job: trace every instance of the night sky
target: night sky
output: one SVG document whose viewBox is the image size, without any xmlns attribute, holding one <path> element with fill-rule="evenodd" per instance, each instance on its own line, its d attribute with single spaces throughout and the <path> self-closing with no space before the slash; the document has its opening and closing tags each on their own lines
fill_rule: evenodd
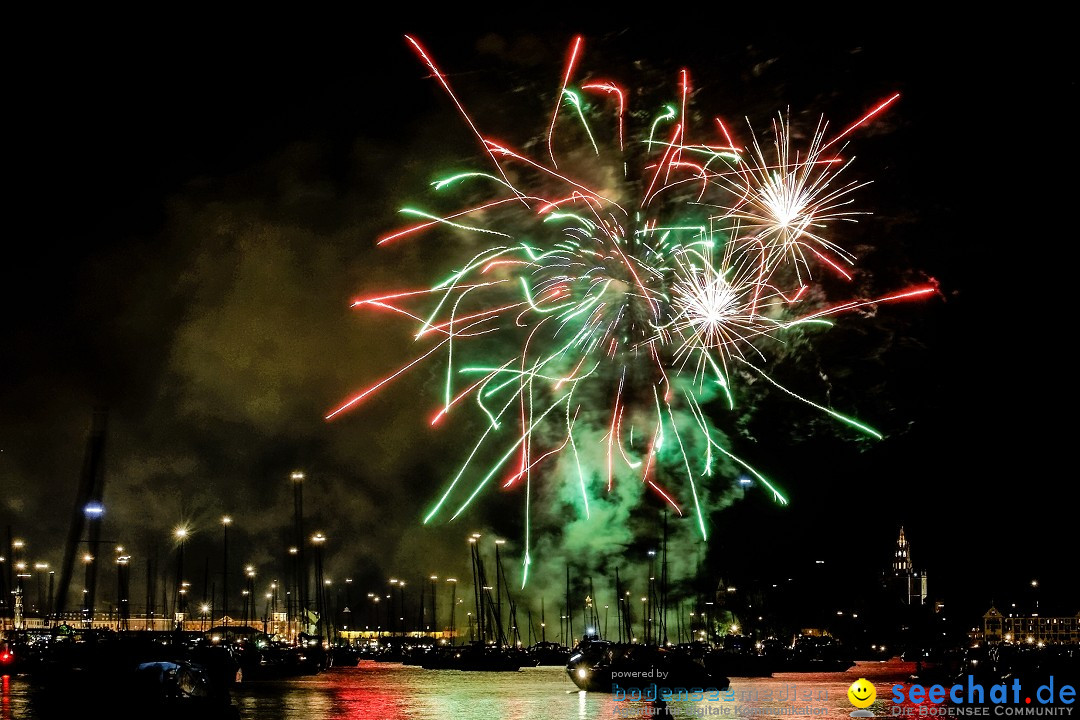
<svg viewBox="0 0 1080 720">
<path fill-rule="evenodd" d="M 104 538 L 123 542 L 138 557 L 169 558 L 171 527 L 191 523 L 193 564 L 216 545 L 222 513 L 235 516 L 236 560 L 271 568 L 289 542 L 291 469 L 307 470 L 308 527 L 328 534 L 328 574 L 382 586 L 387 577 L 463 573 L 468 556 L 463 537 L 474 529 L 520 537 L 518 498 L 495 498 L 455 524 L 421 528 L 418 522 L 460 456 L 468 424 L 428 430 L 434 376 L 421 375 L 334 424 L 321 420 L 326 409 L 406 358 L 408 325 L 348 311 L 348 301 L 362 290 L 423 280 L 450 258 L 426 255 L 423 238 L 398 251 L 374 250 L 375 236 L 400 224 L 398 207 L 426 197 L 426 185 L 446 164 L 482 164 L 478 147 L 400 36 L 416 31 L 434 53 L 479 121 L 498 136 L 521 142 L 542 130 L 558 80 L 566 45 L 575 30 L 587 34 L 585 64 L 626 83 L 669 82 L 684 65 L 694 74 L 697 108 L 764 126 L 777 110 L 844 123 L 895 89 L 904 97 L 883 121 L 854 139 L 855 176 L 875 181 L 857 200 L 875 213 L 850 231 L 880 289 L 933 276 L 942 294 L 926 303 L 890 306 L 830 338 L 801 387 L 854 407 L 888 435 L 882 443 L 861 443 L 821 422 L 810 409 L 777 399 L 764 402 L 745 427 L 744 453 L 788 491 L 791 506 L 780 509 L 754 493 L 713 517 L 708 563 L 729 578 L 769 578 L 824 558 L 842 587 L 868 582 L 887 565 L 898 528 L 906 526 L 916 564 L 931 572 L 931 593 L 981 613 L 990 602 L 1018 596 L 1033 577 L 1070 612 L 1076 612 L 1075 569 L 1063 563 L 1080 495 L 1071 470 L 1070 361 L 1056 347 L 1069 338 L 1071 214 L 1071 129 L 1060 108 L 1075 94 L 1075 80 L 1060 80 L 1054 42 L 930 27 L 893 39 L 835 32 L 774 37 L 750 30 L 676 36 L 610 24 L 553 29 L 447 31 L 375 26 L 320 37 L 303 31 L 182 35 L 184 40 L 58 30 L 42 35 L 39 53 L 58 60 L 10 76 L 6 120 L 9 226 L 4 243 L 0 361 L 0 523 L 28 542 L 31 558 L 59 565 L 93 407 L 109 408 Z"/>
</svg>

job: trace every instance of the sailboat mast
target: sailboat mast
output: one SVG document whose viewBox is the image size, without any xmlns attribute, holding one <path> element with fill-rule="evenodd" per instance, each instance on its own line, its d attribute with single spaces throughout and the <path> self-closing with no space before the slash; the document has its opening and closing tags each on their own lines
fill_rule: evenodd
<svg viewBox="0 0 1080 720">
<path fill-rule="evenodd" d="M 615 584 L 617 615 L 618 637 L 619 643 L 623 642 L 623 624 L 622 601 L 622 594 L 619 576 L 619 571 L 617 566 L 615 569 Z"/>
<path fill-rule="evenodd" d="M 483 644 L 483 622 L 481 610 L 482 606 L 482 594 L 479 569 L 477 567 L 478 555 L 477 539 L 474 537 L 469 539 L 470 545 L 470 556 L 472 568 L 474 589 L 475 615 L 477 626 L 478 636 Z"/>
<path fill-rule="evenodd" d="M 574 636 L 572 618 L 572 608 L 570 596 L 570 572 L 568 564 L 566 567 L 566 584 L 565 611 L 567 639 L 566 646 L 571 647 L 574 645 L 573 640 Z"/>
<path fill-rule="evenodd" d="M 505 541 L 499 540 L 495 540 L 496 578 L 496 609 L 495 622 L 498 629 L 496 640 L 501 646 L 505 644 L 504 637 L 501 608 L 502 608 L 502 594 L 501 589 L 502 569 L 500 555 L 500 545 Z"/>
<path fill-rule="evenodd" d="M 668 513 L 665 507 L 664 514 L 664 518 L 662 554 L 661 585 L 660 612 L 660 619 L 663 645 L 666 646 L 668 642 L 667 613 L 668 595 Z"/>
</svg>

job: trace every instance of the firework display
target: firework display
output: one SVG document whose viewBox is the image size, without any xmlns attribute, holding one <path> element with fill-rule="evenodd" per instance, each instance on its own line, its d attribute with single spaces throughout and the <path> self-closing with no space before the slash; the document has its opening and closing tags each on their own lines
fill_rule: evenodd
<svg viewBox="0 0 1080 720">
<path fill-rule="evenodd" d="M 423 519 L 457 518 L 484 490 L 496 485 L 522 492 L 524 507 L 524 576 L 530 564 L 530 505 L 538 482 L 572 483 L 581 514 L 618 483 L 638 482 L 675 513 L 692 519 L 704 540 L 710 531 L 703 495 L 709 485 L 749 477 L 781 504 L 787 501 L 778 486 L 734 452 L 714 422 L 736 412 L 747 384 L 763 383 L 865 435 L 882 438 L 870 425 L 782 385 L 770 374 L 770 359 L 791 333 L 825 334 L 834 317 L 862 307 L 925 297 L 936 291 L 932 284 L 902 288 L 886 295 L 827 302 L 814 286 L 826 274 L 849 283 L 857 257 L 843 246 L 838 227 L 862 214 L 852 203 L 862 183 L 847 178 L 849 136 L 888 109 L 900 96 L 888 97 L 837 133 L 821 120 L 805 142 L 798 140 L 786 116 L 776 116 L 766 142 L 753 135 L 746 145 L 723 118 L 694 122 L 690 73 L 681 70 L 673 84 L 674 102 L 651 109 L 629 107 L 632 92 L 610 80 L 591 77 L 580 69 L 584 40 L 573 39 L 559 82 L 544 137 L 523 149 L 483 134 L 430 54 L 414 37 L 406 39 L 475 134 L 485 165 L 434 181 L 434 193 L 461 197 L 462 209 L 448 213 L 401 210 L 416 221 L 377 239 L 383 248 L 418 239 L 426 232 L 446 232 L 463 250 L 457 270 L 426 288 L 382 292 L 355 300 L 352 307 L 388 311 L 416 322 L 416 351 L 409 360 L 326 414 L 332 420 L 422 364 L 435 367 L 442 381 L 432 426 L 459 412 L 476 413 L 487 422 Z"/>
</svg>

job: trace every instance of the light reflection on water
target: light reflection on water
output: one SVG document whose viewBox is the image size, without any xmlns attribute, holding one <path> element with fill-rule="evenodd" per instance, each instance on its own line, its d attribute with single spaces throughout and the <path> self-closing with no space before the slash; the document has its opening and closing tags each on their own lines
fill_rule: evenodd
<svg viewBox="0 0 1080 720">
<path fill-rule="evenodd" d="M 852 708 L 847 699 L 847 687 L 860 676 L 869 679 L 877 688 L 878 700 L 871 708 L 880 716 L 888 715 L 891 685 L 906 680 L 914 666 L 906 663 L 861 663 L 847 673 L 779 674 L 771 678 L 732 678 L 735 701 L 669 702 L 665 708 L 649 703 L 616 701 L 612 695 L 579 692 L 561 667 L 531 668 L 515 673 L 476 673 L 424 670 L 418 667 L 366 662 L 355 668 L 336 668 L 320 675 L 275 682 L 246 682 L 234 691 L 234 702 L 244 720 L 395 720 L 399 718 L 434 720 L 574 720 L 630 718 L 711 717 L 742 718 L 799 714 L 803 717 L 847 717 Z M 37 711 L 43 706 L 22 678 L 10 678 L 1 685 L 0 720 L 54 717 Z M 775 698 L 786 689 L 789 697 L 792 691 L 813 693 L 813 699 L 779 700 Z M 770 690 L 774 699 L 761 699 Z"/>
<path fill-rule="evenodd" d="M 724 705 L 729 708 L 727 718 L 753 717 L 753 712 L 741 713 L 736 710 L 748 706 L 775 716 L 784 708 L 810 708 L 799 713 L 806 717 L 846 717 L 853 708 L 846 697 L 849 684 L 863 675 L 877 686 L 878 700 L 873 708 L 883 715 L 892 683 L 905 680 L 913 666 L 901 663 L 862 663 L 846 673 L 778 674 L 771 678 L 733 678 L 734 702 L 669 702 L 665 710 L 651 703 L 616 701 L 612 695 L 579 692 L 560 667 L 528 668 L 516 673 L 478 673 L 424 670 L 413 666 L 364 662 L 358 668 L 338 668 L 316 676 L 276 683 L 247 683 L 234 695 L 242 717 L 253 719 L 321 720 L 423 718 L 433 720 L 554 720 L 607 718 L 720 717 Z M 788 693 L 812 693 L 814 699 L 776 700 L 786 687 Z M 768 690 L 774 694 L 771 700 L 761 699 Z"/>
</svg>

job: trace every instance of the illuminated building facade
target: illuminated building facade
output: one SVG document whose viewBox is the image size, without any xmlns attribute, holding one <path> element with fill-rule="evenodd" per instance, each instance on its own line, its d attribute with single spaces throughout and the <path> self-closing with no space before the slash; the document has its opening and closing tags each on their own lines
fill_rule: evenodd
<svg viewBox="0 0 1080 720">
<path fill-rule="evenodd" d="M 1080 612 L 1072 616 L 1043 617 L 1038 614 L 1003 614 L 993 606 L 984 614 L 981 638 L 985 643 L 1028 644 L 1036 645 L 1065 644 L 1080 644 Z"/>
</svg>

